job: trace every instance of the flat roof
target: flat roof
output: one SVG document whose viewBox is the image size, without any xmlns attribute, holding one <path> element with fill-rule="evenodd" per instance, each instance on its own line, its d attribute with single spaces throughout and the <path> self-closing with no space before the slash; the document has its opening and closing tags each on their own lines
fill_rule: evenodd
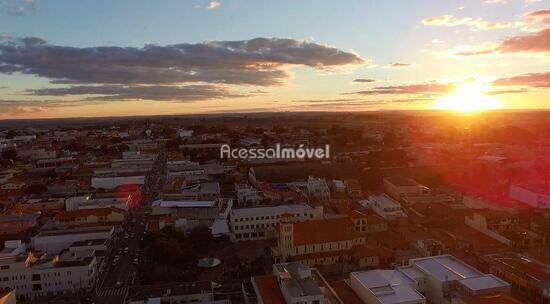
<svg viewBox="0 0 550 304">
<path fill-rule="evenodd" d="M 473 267 L 461 261 L 450 255 L 442 255 L 440 256 L 429 257 L 410 260 L 410 264 L 415 265 L 436 278 L 441 281 L 459 280 L 467 278 L 477 277 L 485 275 Z"/>
<path fill-rule="evenodd" d="M 375 201 L 383 207 L 400 207 L 400 204 L 389 197 L 385 195 L 376 195 L 368 197 L 370 198 L 370 199 Z"/>
<path fill-rule="evenodd" d="M 354 272 L 349 275 L 359 281 L 363 287 L 369 289 L 381 303 L 399 303 L 417 301 L 421 301 L 426 298 L 416 290 L 412 285 L 416 283 L 398 270 L 372 270 L 370 271 Z"/>
<path fill-rule="evenodd" d="M 216 201 L 199 201 L 191 200 L 173 201 L 161 200 L 157 200 L 152 203 L 152 206 L 162 207 L 169 208 L 207 208 L 214 207 L 216 203 Z"/>
<path fill-rule="evenodd" d="M 315 209 L 309 205 L 305 204 L 294 204 L 292 205 L 265 206 L 258 207 L 242 208 L 235 208 L 231 210 L 232 214 L 237 217 L 242 217 L 261 216 L 267 214 L 281 213 L 279 214 L 308 211 Z"/>
<path fill-rule="evenodd" d="M 510 285 L 497 277 L 491 274 L 481 276 L 463 279 L 457 281 L 471 290 L 482 290 L 503 287 L 510 286 Z"/>
</svg>

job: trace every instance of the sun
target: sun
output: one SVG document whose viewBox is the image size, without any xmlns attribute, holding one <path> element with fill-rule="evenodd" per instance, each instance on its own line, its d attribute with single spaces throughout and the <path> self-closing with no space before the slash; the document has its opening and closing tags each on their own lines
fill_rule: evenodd
<svg viewBox="0 0 550 304">
<path fill-rule="evenodd" d="M 503 105 L 501 101 L 495 97 L 486 95 L 486 92 L 490 90 L 490 86 L 482 83 L 474 82 L 468 82 L 460 86 L 451 93 L 435 101 L 435 109 L 448 110 L 465 113 L 469 113 L 487 110 L 501 109 Z"/>
</svg>

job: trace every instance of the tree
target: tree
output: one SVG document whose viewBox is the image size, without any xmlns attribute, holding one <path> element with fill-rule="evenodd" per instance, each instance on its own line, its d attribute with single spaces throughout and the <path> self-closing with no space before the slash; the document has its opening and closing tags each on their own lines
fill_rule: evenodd
<svg viewBox="0 0 550 304">
<path fill-rule="evenodd" d="M 1 153 L 1 157 L 4 159 L 15 160 L 17 157 L 17 151 L 14 149 L 6 149 L 8 150 L 3 150 Z"/>
</svg>

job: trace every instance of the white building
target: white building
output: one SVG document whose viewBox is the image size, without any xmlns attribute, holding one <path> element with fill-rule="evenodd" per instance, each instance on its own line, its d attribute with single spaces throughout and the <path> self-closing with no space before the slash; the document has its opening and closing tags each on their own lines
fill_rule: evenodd
<svg viewBox="0 0 550 304">
<path fill-rule="evenodd" d="M 394 219 L 398 217 L 406 216 L 400 204 L 386 195 L 377 195 L 375 196 L 369 196 L 368 200 L 368 204 L 373 211 L 385 219 Z"/>
<path fill-rule="evenodd" d="M 96 282 L 98 273 L 97 268 L 97 261 L 93 251 L 83 252 L 76 254 L 65 250 L 61 255 L 51 256 L 45 254 L 38 256 L 31 253 L 27 254 L 24 250 L 24 245 L 12 246 L 18 244 L 6 242 L 6 248 L 0 252 L 0 290 L 15 290 L 16 294 L 18 298 L 22 297 L 31 299 L 36 297 L 57 295 L 83 291 L 90 291 L 94 286 Z"/>
<path fill-rule="evenodd" d="M 237 198 L 237 201 L 240 206 L 245 205 L 254 205 L 260 203 L 262 199 L 262 193 L 252 186 L 247 184 L 235 184 L 235 190 Z"/>
<path fill-rule="evenodd" d="M 282 214 L 289 214 L 294 221 L 303 221 L 319 219 L 323 217 L 323 207 L 312 207 L 306 204 L 297 204 L 295 205 L 286 205 L 244 208 L 234 208 L 230 211 L 229 218 L 229 224 L 231 232 L 231 241 L 240 241 L 266 239 L 275 237 L 275 228 Z"/>
<path fill-rule="evenodd" d="M 31 237 L 31 246 L 35 251 L 39 251 L 56 254 L 70 247 L 70 245 L 76 242 L 100 239 L 112 239 L 114 232 L 114 227 L 91 227 L 53 230 L 39 232 L 36 236 Z"/>
<path fill-rule="evenodd" d="M 330 198 L 330 191 L 326 181 L 324 178 L 318 178 L 312 177 L 310 176 L 307 181 L 306 187 L 307 185 L 308 194 L 318 199 L 323 202 L 328 201 Z"/>
<path fill-rule="evenodd" d="M 429 257 L 408 260 L 410 265 L 390 270 L 376 270 L 355 272 L 351 273 L 347 283 L 360 298 L 366 303 L 411 304 L 421 304 L 425 303 L 444 304 L 458 303 L 461 298 L 471 296 L 496 293 L 509 294 L 511 290 L 510 284 L 491 274 L 484 274 L 467 264 L 450 255 L 441 255 Z"/>
<path fill-rule="evenodd" d="M 417 282 L 403 272 L 398 269 L 388 270 L 381 270 L 377 270 L 354 272 L 350 273 L 349 281 L 349 285 L 357 295 L 365 303 L 410 304 L 426 304 L 426 299 L 417 289 Z"/>
</svg>

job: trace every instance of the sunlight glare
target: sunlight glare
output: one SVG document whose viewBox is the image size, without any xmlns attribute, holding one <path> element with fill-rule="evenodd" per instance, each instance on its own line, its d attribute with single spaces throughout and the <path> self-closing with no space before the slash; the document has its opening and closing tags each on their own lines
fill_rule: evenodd
<svg viewBox="0 0 550 304">
<path fill-rule="evenodd" d="M 481 111 L 498 109 L 502 108 L 502 102 L 497 98 L 493 96 L 487 96 L 485 93 L 490 90 L 490 86 L 482 83 L 474 82 L 470 82 L 462 85 L 449 94 L 435 101 L 435 109 L 448 110 L 459 112 L 468 113 Z"/>
</svg>

